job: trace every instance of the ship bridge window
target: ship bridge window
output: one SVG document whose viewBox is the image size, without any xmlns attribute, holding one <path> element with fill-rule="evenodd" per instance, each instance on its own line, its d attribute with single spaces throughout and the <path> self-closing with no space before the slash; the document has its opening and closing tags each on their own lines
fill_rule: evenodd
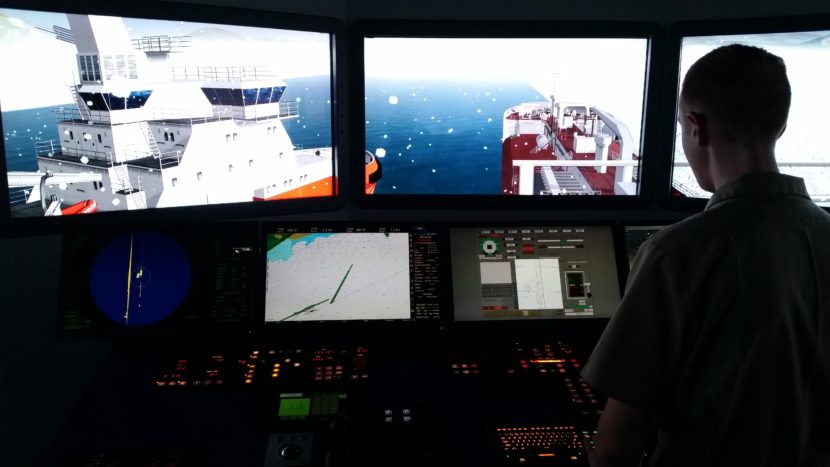
<svg viewBox="0 0 830 467">
<path fill-rule="evenodd" d="M 137 79 L 137 61 L 135 55 L 129 54 L 131 55 L 103 55 L 104 74 L 106 79 L 110 80 L 115 76 L 130 79 Z"/>
<path fill-rule="evenodd" d="M 79 74 L 80 73 L 82 82 L 100 82 L 101 76 L 98 55 L 78 55 Z"/>
<path fill-rule="evenodd" d="M 241 90 L 237 89 L 217 88 L 203 88 L 201 89 L 212 105 L 218 105 L 241 106 L 243 105 L 243 96 Z"/>
<path fill-rule="evenodd" d="M 142 108 L 146 103 L 150 96 L 152 92 L 151 90 L 140 90 L 138 91 L 132 91 L 129 96 L 127 100 L 127 108 L 129 109 Z"/>
<path fill-rule="evenodd" d="M 86 104 L 89 110 L 104 111 L 110 110 L 101 93 L 97 93 L 81 92 L 80 95 L 83 100 Z"/>
<path fill-rule="evenodd" d="M 273 88 L 273 90 L 270 101 L 273 103 L 279 102 L 282 96 L 284 91 L 287 88 L 284 86 L 278 86 Z"/>
<path fill-rule="evenodd" d="M 111 93 L 104 94 L 105 99 L 109 104 L 110 109 L 113 110 L 134 109 L 143 107 L 152 92 L 149 90 L 141 90 L 137 91 L 131 91 L 128 97 L 117 96 Z"/>
<path fill-rule="evenodd" d="M 243 101 L 243 105 L 253 105 L 257 104 L 258 89 L 255 88 L 251 89 L 242 89 Z"/>
<path fill-rule="evenodd" d="M 258 103 L 263 104 L 271 102 L 271 97 L 273 90 L 272 86 L 267 88 L 260 88 L 258 95 Z"/>
</svg>

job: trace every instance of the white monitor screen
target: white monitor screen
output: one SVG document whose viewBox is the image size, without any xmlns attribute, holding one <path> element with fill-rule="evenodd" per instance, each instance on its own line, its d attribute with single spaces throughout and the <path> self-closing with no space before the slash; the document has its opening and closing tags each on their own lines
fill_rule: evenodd
<svg viewBox="0 0 830 467">
<path fill-rule="evenodd" d="M 637 195 L 639 188 L 639 170 L 648 42 L 647 38 L 427 38 L 385 37 L 364 39 L 365 109 L 365 149 L 367 161 L 377 161 L 383 169 L 379 178 L 367 173 L 366 194 L 384 195 Z"/>
<path fill-rule="evenodd" d="M 11 218 L 59 215 L 334 196 L 330 33 L 217 24 L 0 9 L 0 59 L 15 69 L 0 74 L 0 96 Z"/>
<path fill-rule="evenodd" d="M 824 70 L 830 69 L 830 30 L 821 31 L 684 37 L 682 44 L 680 67 L 680 83 L 691 65 L 705 54 L 720 46 L 737 43 L 760 47 L 784 59 L 792 92 L 792 98 L 788 124 L 784 133 L 777 142 L 775 150 L 780 172 L 804 178 L 809 193 L 819 205 L 830 206 L 830 155 L 824 143 L 825 124 L 824 109 L 830 108 L 830 90 Z M 675 125 L 674 161 L 672 179 L 673 196 L 708 199 L 711 195 L 697 184 L 682 147 L 680 127 Z"/>
<path fill-rule="evenodd" d="M 362 227 L 332 228 L 326 227 L 292 228 L 275 227 L 266 231 L 266 267 L 265 322 L 325 321 L 426 320 L 439 318 L 440 308 L 437 234 L 433 230 L 422 228 L 368 228 Z"/>
</svg>

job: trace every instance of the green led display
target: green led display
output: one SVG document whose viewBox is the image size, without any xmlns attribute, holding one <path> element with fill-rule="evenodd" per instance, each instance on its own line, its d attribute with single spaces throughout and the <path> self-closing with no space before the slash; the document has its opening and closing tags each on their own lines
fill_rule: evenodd
<svg viewBox="0 0 830 467">
<path fill-rule="evenodd" d="M 310 412 L 311 398 L 287 398 L 282 400 L 281 398 L 278 413 L 279 417 L 307 417 Z"/>
</svg>

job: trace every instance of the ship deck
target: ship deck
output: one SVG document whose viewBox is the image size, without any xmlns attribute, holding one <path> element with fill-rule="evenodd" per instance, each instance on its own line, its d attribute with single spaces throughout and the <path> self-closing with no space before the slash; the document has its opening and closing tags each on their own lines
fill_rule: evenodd
<svg viewBox="0 0 830 467">
<path fill-rule="evenodd" d="M 38 156 L 38 159 L 50 160 L 54 161 L 65 162 L 84 166 L 88 166 L 106 170 L 114 165 L 111 161 L 98 158 L 88 158 L 88 161 L 85 163 L 80 160 L 82 156 L 64 154 L 62 151 L 55 151 L 52 156 Z M 125 164 L 146 169 L 160 170 L 160 164 L 158 158 L 148 157 L 126 161 Z"/>
</svg>

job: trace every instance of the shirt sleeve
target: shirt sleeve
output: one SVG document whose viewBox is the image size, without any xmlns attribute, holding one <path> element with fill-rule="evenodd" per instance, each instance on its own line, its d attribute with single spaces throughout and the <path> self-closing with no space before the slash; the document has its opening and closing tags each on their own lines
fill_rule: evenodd
<svg viewBox="0 0 830 467">
<path fill-rule="evenodd" d="M 582 374 L 583 378 L 599 392 L 635 407 L 651 411 L 655 411 L 666 403 L 665 399 L 672 392 L 668 389 L 677 381 L 683 348 L 683 331 L 686 311 L 690 305 L 690 295 L 669 256 L 657 245 L 648 240 L 640 249 L 633 263 L 625 294 L 620 304 L 599 340 Z"/>
</svg>

